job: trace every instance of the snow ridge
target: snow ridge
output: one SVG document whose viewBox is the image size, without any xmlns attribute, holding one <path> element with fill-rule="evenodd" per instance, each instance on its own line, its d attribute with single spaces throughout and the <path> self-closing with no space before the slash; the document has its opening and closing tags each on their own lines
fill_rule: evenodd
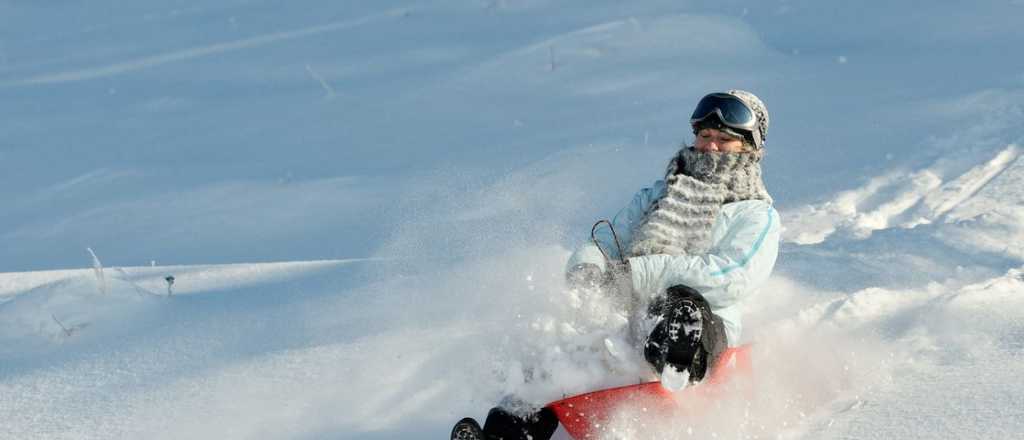
<svg viewBox="0 0 1024 440">
<path fill-rule="evenodd" d="M 943 220 L 947 213 L 966 203 L 986 185 L 1014 164 L 1020 156 L 1021 152 L 1018 146 L 1011 143 L 988 160 L 953 178 L 944 181 L 943 177 L 950 165 L 948 160 L 943 159 L 924 169 L 910 173 L 895 171 L 870 179 L 864 186 L 838 194 L 834 200 L 818 205 L 810 205 L 788 213 L 786 240 L 798 244 L 810 244 L 821 243 L 833 234 L 842 233 L 861 239 L 870 237 L 872 232 L 892 228 L 910 229 Z"/>
</svg>

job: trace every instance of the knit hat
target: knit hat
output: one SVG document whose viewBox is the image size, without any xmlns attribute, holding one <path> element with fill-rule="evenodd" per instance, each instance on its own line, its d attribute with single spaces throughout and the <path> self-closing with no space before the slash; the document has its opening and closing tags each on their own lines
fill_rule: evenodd
<svg viewBox="0 0 1024 440">
<path fill-rule="evenodd" d="M 726 92 L 727 94 L 735 96 L 742 101 L 755 113 L 758 122 L 756 127 L 753 131 L 752 135 L 755 147 L 759 148 L 763 148 L 766 138 L 769 122 L 769 116 L 765 105 L 757 96 L 750 92 L 742 90 L 734 89 Z"/>
</svg>

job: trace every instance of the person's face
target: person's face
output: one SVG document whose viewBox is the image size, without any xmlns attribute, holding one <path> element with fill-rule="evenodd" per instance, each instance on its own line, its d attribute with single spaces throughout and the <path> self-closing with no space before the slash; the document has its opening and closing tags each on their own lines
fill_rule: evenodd
<svg viewBox="0 0 1024 440">
<path fill-rule="evenodd" d="M 698 151 L 705 152 L 734 153 L 744 152 L 746 149 L 742 140 L 719 130 L 711 128 L 703 128 L 697 133 L 695 147 Z"/>
</svg>

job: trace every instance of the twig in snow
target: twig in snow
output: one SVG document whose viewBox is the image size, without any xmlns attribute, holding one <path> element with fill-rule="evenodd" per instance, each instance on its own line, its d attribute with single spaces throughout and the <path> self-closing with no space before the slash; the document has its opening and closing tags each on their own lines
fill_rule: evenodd
<svg viewBox="0 0 1024 440">
<path fill-rule="evenodd" d="M 155 295 L 154 293 L 143 288 L 133 281 L 129 280 L 129 274 L 122 268 L 118 267 L 113 269 L 118 273 L 124 277 L 119 280 L 129 283 L 134 289 L 139 297 L 145 298 L 147 294 L 151 295 Z"/>
<path fill-rule="evenodd" d="M 72 330 L 69 329 L 62 324 L 60 320 L 57 319 L 55 315 L 51 313 L 51 318 L 60 326 L 66 337 L 70 337 L 72 334 Z"/>
<path fill-rule="evenodd" d="M 105 278 L 103 267 L 100 261 L 97 256 L 91 248 L 87 248 L 87 251 L 91 254 L 92 258 L 92 262 L 94 273 L 97 279 L 97 284 L 99 292 L 104 295 L 107 293 L 107 284 Z"/>
<path fill-rule="evenodd" d="M 336 95 L 334 89 L 330 86 L 324 78 L 312 69 L 311 65 L 307 64 L 306 69 L 313 78 L 318 81 L 327 94 L 323 98 L 331 101 Z"/>
</svg>

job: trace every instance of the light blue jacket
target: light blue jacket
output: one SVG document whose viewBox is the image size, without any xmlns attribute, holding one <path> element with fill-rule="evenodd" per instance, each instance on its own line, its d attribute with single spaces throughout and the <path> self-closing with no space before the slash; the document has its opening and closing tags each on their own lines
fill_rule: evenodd
<svg viewBox="0 0 1024 440">
<path fill-rule="evenodd" d="M 778 253 L 781 226 L 778 212 L 768 203 L 761 200 L 748 200 L 724 204 L 712 228 L 712 247 L 705 255 L 675 255 L 657 254 L 628 258 L 632 276 L 633 293 L 645 304 L 658 295 L 663 295 L 668 287 L 681 284 L 695 289 L 707 299 L 714 313 L 723 320 L 729 346 L 738 345 L 742 327 L 741 320 L 743 303 L 758 291 L 768 279 L 773 269 Z M 667 187 L 665 181 L 659 180 L 651 187 L 639 191 L 628 205 L 615 216 L 612 223 L 623 249 L 629 248 L 634 228 L 652 208 L 654 203 L 666 194 Z M 605 271 L 606 265 L 604 257 L 593 242 L 589 241 L 573 253 L 567 267 L 582 263 L 593 263 Z M 602 247 L 614 261 L 621 259 L 611 232 L 607 227 L 600 227 L 596 236 Z"/>
</svg>

